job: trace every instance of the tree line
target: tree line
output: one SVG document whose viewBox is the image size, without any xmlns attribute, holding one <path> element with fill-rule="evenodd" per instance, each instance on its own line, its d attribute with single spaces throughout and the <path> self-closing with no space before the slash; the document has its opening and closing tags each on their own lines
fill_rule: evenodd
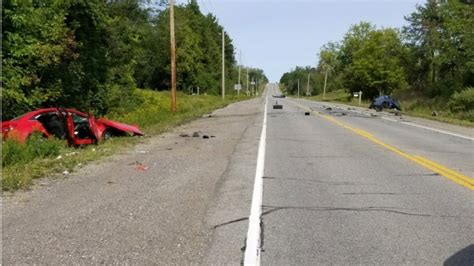
<svg viewBox="0 0 474 266">
<path fill-rule="evenodd" d="M 378 28 L 369 22 L 362 22 L 352 25 L 341 41 L 327 43 L 318 51 L 319 63 L 315 68 L 307 67 L 298 67 L 283 75 L 280 81 L 289 93 L 294 94 L 297 88 L 296 83 L 298 79 L 305 82 L 302 88 L 306 88 L 307 74 L 311 74 L 310 87 L 313 94 L 319 94 L 323 91 L 325 77 L 327 73 L 327 91 L 343 89 L 350 93 L 362 90 L 364 98 L 370 99 L 383 94 L 390 94 L 395 91 L 401 91 L 417 97 L 448 99 L 452 97 L 469 97 L 474 105 L 474 6 L 472 0 L 451 0 L 447 1 L 429 0 L 425 4 L 417 6 L 413 13 L 405 17 L 407 25 L 400 29 L 396 28 Z"/>
<path fill-rule="evenodd" d="M 170 83 L 170 54 L 169 13 L 165 2 L 156 4 L 143 0 L 7 0 L 2 3 L 2 49 L 1 54 L 3 67 L 1 80 L 2 102 L 2 120 L 9 119 L 38 107 L 61 106 L 72 107 L 99 114 L 105 114 L 115 109 L 125 110 L 135 108 L 142 101 L 134 91 L 138 88 L 147 88 L 157 90 L 168 90 Z M 201 93 L 220 94 L 222 26 L 212 14 L 204 15 L 200 10 L 196 0 L 191 0 L 186 4 L 175 6 L 175 18 L 177 61 L 177 89 L 185 92 L 194 91 L 199 87 Z M 226 89 L 231 90 L 237 81 L 238 69 L 231 37 L 225 32 L 225 49 Z M 250 69 L 250 79 L 260 81 L 263 85 L 267 80 L 262 70 Z M 246 83 L 246 75 L 242 75 L 242 84 Z"/>
</svg>

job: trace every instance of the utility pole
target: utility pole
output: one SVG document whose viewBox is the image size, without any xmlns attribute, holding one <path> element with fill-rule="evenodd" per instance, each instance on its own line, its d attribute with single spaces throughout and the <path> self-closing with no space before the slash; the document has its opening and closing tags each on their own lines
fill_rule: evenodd
<svg viewBox="0 0 474 266">
<path fill-rule="evenodd" d="M 259 96 L 259 90 L 258 87 L 259 89 L 258 84 L 258 78 L 256 81 L 256 96 Z"/>
<path fill-rule="evenodd" d="M 171 111 L 172 113 L 176 113 L 176 108 L 177 110 L 176 103 L 176 58 L 175 39 L 174 18 L 174 4 L 173 0 L 169 0 L 169 5 L 170 27 L 170 44 L 171 66 Z"/>
<path fill-rule="evenodd" d="M 224 101 L 225 97 L 225 46 L 224 48 L 225 42 L 224 29 L 222 29 L 222 98 Z"/>
<path fill-rule="evenodd" d="M 306 96 L 310 96 L 309 89 L 310 75 L 310 73 L 308 73 L 307 85 L 306 90 Z"/>
<path fill-rule="evenodd" d="M 241 58 L 241 50 L 239 50 L 239 64 L 238 79 L 238 85 L 239 87 L 237 91 L 238 97 L 240 96 L 241 82 L 241 67 L 242 63 Z"/>
<path fill-rule="evenodd" d="M 328 67 L 326 66 L 325 78 L 323 92 L 323 100 L 325 99 L 326 89 L 327 82 L 328 72 Z"/>
<path fill-rule="evenodd" d="M 297 97 L 299 100 L 300 94 L 300 79 L 298 79 L 298 86 Z"/>
<path fill-rule="evenodd" d="M 255 83 L 255 78 L 253 78 L 252 87 L 252 96 L 255 96 L 255 87 L 256 81 Z"/>
<path fill-rule="evenodd" d="M 246 82 L 247 80 L 246 84 L 247 96 L 249 96 L 249 70 L 247 66 L 246 71 L 247 69 L 247 73 L 246 78 L 247 76 Z"/>
</svg>

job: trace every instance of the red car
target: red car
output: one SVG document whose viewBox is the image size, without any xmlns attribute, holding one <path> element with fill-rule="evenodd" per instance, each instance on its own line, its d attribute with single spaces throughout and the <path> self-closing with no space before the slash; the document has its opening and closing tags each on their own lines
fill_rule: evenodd
<svg viewBox="0 0 474 266">
<path fill-rule="evenodd" d="M 41 132 L 45 138 L 55 137 L 68 140 L 68 144 L 75 146 L 91 144 L 96 143 L 102 139 L 106 139 L 112 136 L 119 136 L 131 134 L 140 136 L 144 135 L 137 126 L 125 124 L 108 120 L 104 118 L 95 119 L 92 115 L 88 115 L 74 109 L 56 108 L 49 108 L 45 109 L 39 109 L 25 114 L 9 121 L 2 121 L 2 136 L 4 140 L 8 138 L 14 138 L 23 144 L 33 132 Z"/>
</svg>

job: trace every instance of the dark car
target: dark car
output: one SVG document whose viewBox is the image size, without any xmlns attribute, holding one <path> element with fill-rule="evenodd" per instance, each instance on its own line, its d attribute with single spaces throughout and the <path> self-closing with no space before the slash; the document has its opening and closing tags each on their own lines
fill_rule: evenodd
<svg viewBox="0 0 474 266">
<path fill-rule="evenodd" d="M 273 95 L 274 98 L 283 98 L 287 97 L 283 94 L 276 94 L 278 95 Z"/>
<path fill-rule="evenodd" d="M 401 109 L 399 102 L 391 97 L 391 96 L 384 95 L 374 99 L 369 107 L 370 109 L 374 109 L 377 111 L 381 111 L 384 109 L 396 109 L 400 111 Z"/>
</svg>

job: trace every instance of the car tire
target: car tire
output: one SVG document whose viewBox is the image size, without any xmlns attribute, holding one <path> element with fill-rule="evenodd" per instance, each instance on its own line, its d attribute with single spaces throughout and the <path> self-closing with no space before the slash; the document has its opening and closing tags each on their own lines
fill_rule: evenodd
<svg viewBox="0 0 474 266">
<path fill-rule="evenodd" d="M 102 140 L 108 140 L 112 138 L 112 134 L 110 130 L 105 130 L 103 134 L 102 135 Z"/>
</svg>

